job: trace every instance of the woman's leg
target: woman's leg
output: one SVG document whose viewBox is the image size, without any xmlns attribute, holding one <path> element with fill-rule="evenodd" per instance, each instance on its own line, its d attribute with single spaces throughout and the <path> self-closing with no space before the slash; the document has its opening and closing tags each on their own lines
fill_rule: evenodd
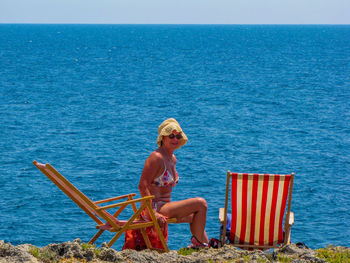
<svg viewBox="0 0 350 263">
<path fill-rule="evenodd" d="M 208 243 L 209 241 L 205 229 L 207 210 L 207 204 L 204 198 L 191 198 L 186 200 L 171 202 L 165 204 L 159 209 L 159 213 L 160 213 L 168 217 L 174 217 L 178 219 L 183 222 L 184 220 L 191 221 L 190 224 L 191 233 L 200 241 L 203 243 Z"/>
</svg>

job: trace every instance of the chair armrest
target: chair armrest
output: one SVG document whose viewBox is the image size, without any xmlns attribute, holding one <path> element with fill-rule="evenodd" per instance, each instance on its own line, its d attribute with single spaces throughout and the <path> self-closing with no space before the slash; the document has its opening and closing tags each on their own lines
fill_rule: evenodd
<svg viewBox="0 0 350 263">
<path fill-rule="evenodd" d="M 167 221 L 167 223 L 177 223 L 177 219 L 175 218 L 168 218 Z"/>
<path fill-rule="evenodd" d="M 288 224 L 291 226 L 294 224 L 294 213 L 292 212 L 290 212 L 290 215 Z"/>
<path fill-rule="evenodd" d="M 224 208 L 219 208 L 219 222 L 222 223 L 224 222 Z"/>
<path fill-rule="evenodd" d="M 97 201 L 93 202 L 96 204 L 99 204 L 107 202 L 109 202 L 122 199 L 125 198 L 127 198 L 131 196 L 135 196 L 137 194 L 133 193 L 130 193 L 132 194 L 128 194 L 124 195 L 111 198 Z"/>
<path fill-rule="evenodd" d="M 101 207 L 98 207 L 97 210 L 103 210 L 107 209 L 114 208 L 125 205 L 125 206 L 130 204 L 139 202 L 149 200 L 155 199 L 154 198 L 153 194 L 152 196 L 148 196 L 140 198 L 127 201 L 126 201 L 119 203 L 109 205 Z"/>
</svg>

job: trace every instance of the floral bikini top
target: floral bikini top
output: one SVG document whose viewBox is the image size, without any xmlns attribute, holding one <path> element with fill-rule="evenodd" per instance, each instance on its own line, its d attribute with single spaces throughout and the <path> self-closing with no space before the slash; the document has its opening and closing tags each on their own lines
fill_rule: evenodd
<svg viewBox="0 0 350 263">
<path fill-rule="evenodd" d="M 179 179 L 177 172 L 176 175 L 177 179 L 175 180 L 174 178 L 166 168 L 165 168 L 164 172 L 158 177 L 153 180 L 152 183 L 153 184 L 159 187 L 172 187 L 176 186 L 178 182 L 178 177 Z"/>
</svg>

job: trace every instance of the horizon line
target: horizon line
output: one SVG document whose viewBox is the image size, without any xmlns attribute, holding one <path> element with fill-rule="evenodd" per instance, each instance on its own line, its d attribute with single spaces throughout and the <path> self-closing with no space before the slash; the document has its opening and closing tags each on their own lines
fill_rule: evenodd
<svg viewBox="0 0 350 263">
<path fill-rule="evenodd" d="M 300 24 L 296 23 L 84 23 L 72 23 L 68 22 L 60 23 L 55 23 L 27 22 L 0 22 L 0 25 L 9 25 L 13 24 L 22 25 L 240 25 L 244 26 L 251 25 L 257 26 L 258 25 L 266 26 L 267 25 L 296 25 L 301 26 L 316 25 L 341 25 L 346 26 L 350 25 L 350 24 L 335 23 L 329 24 L 331 23 L 304 23 Z"/>
</svg>

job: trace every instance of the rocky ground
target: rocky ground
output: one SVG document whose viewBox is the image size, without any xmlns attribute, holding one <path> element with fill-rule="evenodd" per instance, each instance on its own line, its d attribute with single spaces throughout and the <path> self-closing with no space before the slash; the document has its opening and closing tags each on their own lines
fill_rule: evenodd
<svg viewBox="0 0 350 263">
<path fill-rule="evenodd" d="M 298 247 L 294 244 L 289 245 L 281 249 L 265 252 L 257 250 L 255 251 L 245 251 L 229 246 L 225 246 L 219 249 L 207 248 L 194 252 L 190 255 L 182 255 L 176 251 L 171 251 L 168 253 L 158 253 L 157 251 L 145 250 L 139 252 L 132 250 L 117 251 L 103 244 L 100 249 L 83 243 L 78 239 L 71 242 L 67 242 L 56 244 L 51 244 L 42 248 L 36 247 L 29 244 L 14 246 L 9 243 L 4 243 L 4 241 L 0 241 L 0 263 L 16 262 L 16 263 L 67 262 L 90 262 L 94 263 L 117 262 L 207 262 L 235 262 L 239 263 L 248 262 L 257 262 L 255 263 L 265 262 L 326 262 L 324 260 L 317 257 L 317 252 L 311 249 Z M 346 253 L 350 253 L 350 248 L 342 248 Z"/>
</svg>

